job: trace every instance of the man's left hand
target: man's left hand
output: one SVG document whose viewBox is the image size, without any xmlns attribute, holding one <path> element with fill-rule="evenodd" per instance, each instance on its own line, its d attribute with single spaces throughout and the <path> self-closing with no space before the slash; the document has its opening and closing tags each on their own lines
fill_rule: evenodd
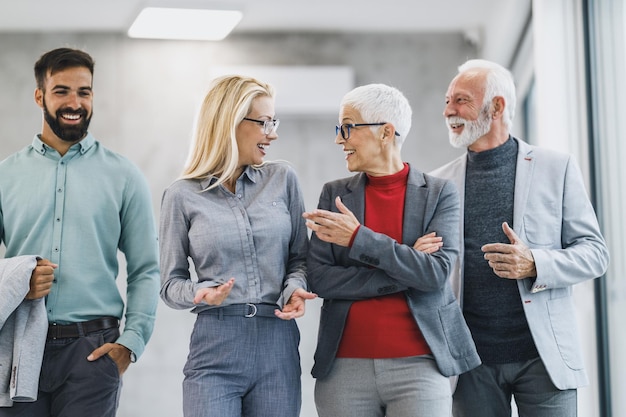
<svg viewBox="0 0 626 417">
<path fill-rule="evenodd" d="M 86 359 L 90 361 L 94 361 L 107 354 L 110 356 L 117 365 L 120 376 L 127 370 L 131 362 L 130 350 L 126 347 L 117 343 L 107 343 L 94 350 Z"/>
<path fill-rule="evenodd" d="M 513 279 L 522 279 L 530 277 L 536 277 L 537 274 L 533 255 L 528 247 L 517 235 L 505 221 L 502 225 L 504 233 L 510 239 L 510 244 L 498 243 L 493 243 L 482 246 L 481 250 L 485 253 L 484 258 L 488 261 L 490 266 L 496 275 L 502 278 Z"/>
</svg>

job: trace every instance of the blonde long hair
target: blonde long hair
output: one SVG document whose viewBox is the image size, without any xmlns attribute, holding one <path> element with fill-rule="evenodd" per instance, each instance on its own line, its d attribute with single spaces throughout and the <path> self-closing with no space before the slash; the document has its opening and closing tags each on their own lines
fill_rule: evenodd
<svg viewBox="0 0 626 417">
<path fill-rule="evenodd" d="M 213 188 L 231 179 L 237 170 L 239 157 L 236 136 L 236 128 L 249 113 L 254 99 L 261 96 L 268 96 L 274 98 L 275 94 L 273 87 L 254 78 L 238 75 L 231 75 L 218 78 L 213 81 L 210 88 L 203 101 L 197 118 L 195 130 L 188 158 L 181 179 L 204 179 L 214 176 L 219 179 L 207 189 Z"/>
</svg>

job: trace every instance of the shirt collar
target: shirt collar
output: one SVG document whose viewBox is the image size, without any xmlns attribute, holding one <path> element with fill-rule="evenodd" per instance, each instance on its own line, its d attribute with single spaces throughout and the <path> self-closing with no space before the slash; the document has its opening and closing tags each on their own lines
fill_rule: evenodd
<svg viewBox="0 0 626 417">
<path fill-rule="evenodd" d="M 244 177 L 244 176 L 248 178 L 252 183 L 256 183 L 256 181 L 258 174 L 257 169 L 259 169 L 249 165 L 247 165 L 240 178 Z M 215 176 L 210 176 L 207 178 L 203 179 L 200 183 L 203 190 L 207 188 L 219 179 Z"/>
<path fill-rule="evenodd" d="M 90 133 L 86 133 L 88 134 L 79 142 L 73 145 L 70 149 L 74 149 L 78 148 L 78 150 L 81 154 L 85 154 L 95 143 L 95 139 Z M 40 138 L 39 134 L 34 136 L 33 141 L 31 145 L 34 150 L 40 154 L 45 155 L 48 150 L 52 148 L 44 143 Z"/>
</svg>

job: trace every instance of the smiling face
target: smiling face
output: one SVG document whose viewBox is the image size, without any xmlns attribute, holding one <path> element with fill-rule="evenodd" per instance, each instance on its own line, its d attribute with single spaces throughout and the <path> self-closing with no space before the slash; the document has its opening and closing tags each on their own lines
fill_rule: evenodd
<svg viewBox="0 0 626 417">
<path fill-rule="evenodd" d="M 60 151 L 81 140 L 86 134 L 92 115 L 93 96 L 92 85 L 92 75 L 88 68 L 82 67 L 71 67 L 52 74 L 48 73 L 45 81 L 44 88 L 35 90 L 35 101 L 43 109 L 44 121 L 41 138 L 47 144 Z"/>
<path fill-rule="evenodd" d="M 236 137 L 238 148 L 239 158 L 238 165 L 243 170 L 245 166 L 252 165 L 258 165 L 262 163 L 271 141 L 276 140 L 278 136 L 275 130 L 266 135 L 261 124 L 253 121 L 244 120 L 236 127 Z M 262 121 L 274 119 L 274 98 L 267 96 L 258 96 L 252 102 L 250 113 L 246 117 L 252 119 L 260 120 Z"/>
<path fill-rule="evenodd" d="M 444 115 L 449 132 L 450 143 L 456 148 L 468 147 L 490 132 L 492 124 L 489 102 L 483 104 L 485 83 L 485 74 L 463 73 L 453 79 L 446 94 L 446 105 L 444 111 Z"/>
<path fill-rule="evenodd" d="M 389 174 L 387 160 L 383 140 L 384 125 L 371 127 L 369 126 L 359 126 L 350 128 L 350 136 L 346 141 L 339 132 L 335 139 L 335 143 L 341 145 L 344 152 L 348 170 L 352 172 L 364 172 L 376 176 Z M 339 124 L 356 124 L 369 122 L 362 119 L 360 112 L 350 106 L 343 106 L 340 111 L 339 118 Z"/>
</svg>

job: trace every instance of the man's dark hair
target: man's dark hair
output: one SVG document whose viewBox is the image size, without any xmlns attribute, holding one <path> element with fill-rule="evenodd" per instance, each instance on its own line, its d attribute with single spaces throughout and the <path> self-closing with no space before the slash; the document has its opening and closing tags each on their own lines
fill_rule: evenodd
<svg viewBox="0 0 626 417">
<path fill-rule="evenodd" d="M 95 63 L 90 55 L 83 51 L 70 48 L 57 48 L 42 55 L 35 64 L 34 69 L 35 77 L 38 88 L 43 90 L 46 77 L 49 71 L 51 75 L 68 68 L 83 67 L 88 69 L 93 77 L 94 67 Z"/>
</svg>

